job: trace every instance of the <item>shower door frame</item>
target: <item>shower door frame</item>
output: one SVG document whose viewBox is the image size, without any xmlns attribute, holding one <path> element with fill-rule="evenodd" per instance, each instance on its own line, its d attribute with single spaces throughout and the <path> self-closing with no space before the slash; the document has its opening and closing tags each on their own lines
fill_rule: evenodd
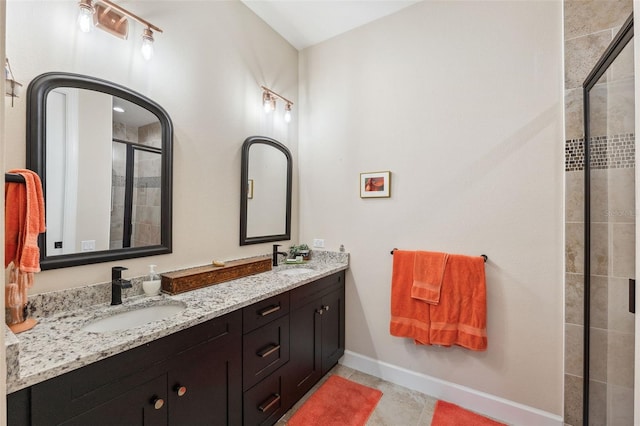
<svg viewBox="0 0 640 426">
<path fill-rule="evenodd" d="M 622 51 L 633 38 L 634 34 L 634 18 L 632 12 L 583 83 L 584 144 L 584 222 L 585 226 L 584 239 L 584 318 L 583 393 L 583 425 L 588 425 L 589 417 L 589 375 L 590 361 L 589 357 L 590 351 L 590 281 L 591 267 L 590 263 L 591 237 L 591 216 L 590 207 L 591 203 L 590 184 L 591 173 L 590 158 L 590 122 L 589 115 L 590 109 L 589 92 L 604 74 Z"/>
</svg>

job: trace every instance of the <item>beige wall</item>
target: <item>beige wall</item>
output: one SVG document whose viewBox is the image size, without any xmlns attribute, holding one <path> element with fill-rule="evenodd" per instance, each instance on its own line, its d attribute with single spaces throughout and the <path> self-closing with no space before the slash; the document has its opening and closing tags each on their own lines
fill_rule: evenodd
<svg viewBox="0 0 640 426">
<path fill-rule="evenodd" d="M 327 248 L 335 249 L 342 243 L 352 254 L 347 283 L 347 349 L 374 359 L 511 400 L 562 416 L 563 284 L 563 195 L 562 2 L 482 2 L 425 2 L 301 52 L 300 187 L 301 241 L 324 238 Z M 459 348 L 422 347 L 389 334 L 389 300 L 392 259 L 389 253 L 393 247 L 488 255 L 487 272 L 489 348 L 482 354 Z M 392 174 L 391 199 L 359 199 L 359 172 L 390 170 Z"/>
<path fill-rule="evenodd" d="M 111 161 L 103 161 L 112 159 L 112 99 L 102 93 L 82 90 L 78 93 L 80 107 L 78 113 L 78 174 L 83 179 L 78 179 L 77 188 L 78 206 L 76 214 L 76 233 L 75 246 L 71 253 L 78 253 L 82 251 L 82 240 L 95 241 L 95 250 L 108 250 L 109 242 L 111 203 Z"/>
<path fill-rule="evenodd" d="M 17 78 L 24 84 L 45 71 L 65 71 L 91 75 L 121 84 L 140 92 L 162 105 L 173 119 L 174 130 L 173 254 L 48 271 L 38 274 L 32 292 L 37 293 L 110 280 L 110 268 L 116 264 L 128 267 L 126 277 L 146 274 L 148 264 L 157 264 L 159 272 L 209 263 L 213 259 L 229 259 L 270 252 L 270 244 L 239 247 L 239 192 L 241 144 L 247 136 L 264 135 L 280 140 L 297 156 L 297 112 L 290 124 L 264 117 L 259 85 L 263 84 L 295 102 L 298 88 L 298 52 L 239 1 L 153 1 L 127 2 L 127 8 L 163 29 L 164 33 L 155 35 L 155 57 L 146 63 L 139 54 L 141 26 L 131 23 L 129 40 L 124 41 L 98 30 L 88 34 L 80 33 L 76 26 L 77 1 L 28 1 L 10 0 L 7 4 L 6 49 Z M 6 110 L 7 136 L 5 169 L 25 166 L 25 99 L 19 99 L 15 108 Z M 298 217 L 294 194 L 292 237 L 297 242 Z"/>
</svg>

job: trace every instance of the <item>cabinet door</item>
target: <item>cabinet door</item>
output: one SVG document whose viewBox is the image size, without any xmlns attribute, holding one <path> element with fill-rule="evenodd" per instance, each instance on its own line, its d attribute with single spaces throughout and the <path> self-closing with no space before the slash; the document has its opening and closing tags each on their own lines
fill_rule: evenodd
<svg viewBox="0 0 640 426">
<path fill-rule="evenodd" d="M 241 337 L 239 333 L 232 341 L 228 341 L 221 347 L 218 341 L 212 341 L 187 351 L 172 360 L 169 372 L 169 425 L 238 425 L 242 424 L 241 353 Z"/>
<path fill-rule="evenodd" d="M 97 426 L 104 426 L 125 425 L 130 426 L 143 425 L 153 426 L 167 424 L 167 400 L 166 389 L 167 385 L 166 374 L 122 393 L 117 397 L 105 402 L 105 403 L 60 424 L 67 426 L 84 426 L 88 425 Z"/>
<path fill-rule="evenodd" d="M 7 424 L 13 426 L 27 426 L 31 424 L 31 388 L 26 388 L 7 395 Z"/>
<path fill-rule="evenodd" d="M 344 354 L 345 342 L 344 332 L 345 328 L 344 284 L 337 289 L 322 297 L 322 325 L 321 330 L 322 336 L 321 340 L 322 364 L 322 375 L 326 374 L 338 361 L 340 357 Z"/>
<path fill-rule="evenodd" d="M 316 300 L 295 310 L 291 311 L 290 316 L 290 360 L 287 366 L 286 384 L 285 386 L 287 398 L 284 402 L 288 407 L 301 398 L 322 376 L 321 367 L 321 329 L 320 300 Z"/>
</svg>

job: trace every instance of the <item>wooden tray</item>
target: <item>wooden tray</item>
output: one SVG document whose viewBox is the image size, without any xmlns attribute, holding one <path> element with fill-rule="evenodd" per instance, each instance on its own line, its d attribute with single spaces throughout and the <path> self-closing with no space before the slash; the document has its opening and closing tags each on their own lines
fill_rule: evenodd
<svg viewBox="0 0 640 426">
<path fill-rule="evenodd" d="M 259 257 L 226 262 L 222 267 L 210 265 L 191 268 L 183 270 L 161 274 L 162 291 L 173 295 L 209 286 L 271 270 L 272 268 L 272 262 L 271 258 L 265 257 Z"/>
</svg>

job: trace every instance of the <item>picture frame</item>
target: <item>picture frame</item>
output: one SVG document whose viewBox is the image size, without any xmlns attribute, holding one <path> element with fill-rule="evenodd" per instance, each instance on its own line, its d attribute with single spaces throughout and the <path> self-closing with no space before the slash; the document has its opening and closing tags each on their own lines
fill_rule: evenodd
<svg viewBox="0 0 640 426">
<path fill-rule="evenodd" d="M 372 172 L 360 173 L 360 198 L 389 198 L 391 195 L 391 171 L 381 171 L 379 172 Z"/>
<path fill-rule="evenodd" d="M 252 199 L 253 197 L 254 184 L 254 180 L 252 179 L 248 179 L 247 190 L 247 197 L 248 199 Z"/>
</svg>

